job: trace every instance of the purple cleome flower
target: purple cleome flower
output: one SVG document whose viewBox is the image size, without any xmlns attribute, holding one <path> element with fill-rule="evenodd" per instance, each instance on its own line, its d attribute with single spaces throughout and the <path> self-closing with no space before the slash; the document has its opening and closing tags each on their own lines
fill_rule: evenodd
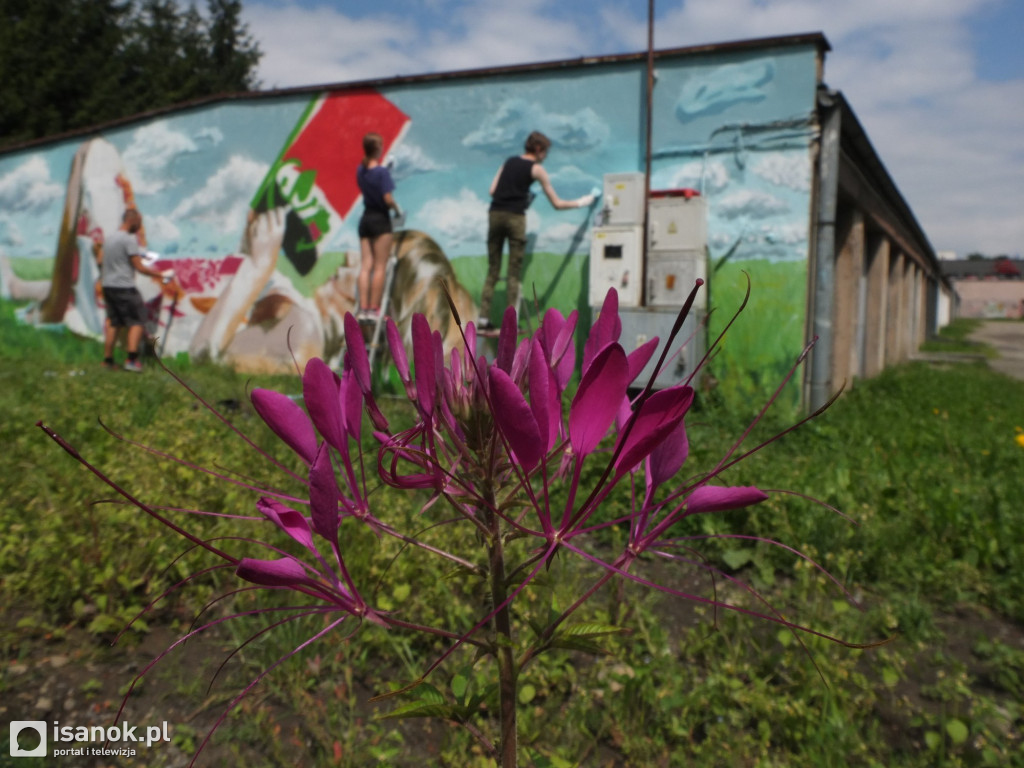
<svg viewBox="0 0 1024 768">
<path fill-rule="evenodd" d="M 765 501 L 769 495 L 755 487 L 727 487 L 716 482 L 721 473 L 753 451 L 737 455 L 748 430 L 714 469 L 681 482 L 674 480 L 689 456 L 686 417 L 695 397 L 687 381 L 659 391 L 636 379 L 658 349 L 657 338 L 628 354 L 621 344 L 617 294 L 611 290 L 584 344 L 578 387 L 567 408 L 565 392 L 576 370 L 576 315 L 547 310 L 537 331 L 520 340 L 515 310 L 506 309 L 493 361 L 481 354 L 473 324 L 464 328 L 465 345 L 445 359 L 441 336 L 419 315 L 412 322 L 412 366 L 394 322 L 386 321 L 392 359 L 417 419 L 410 429 L 394 432 L 374 400 L 368 356 L 357 321 L 345 317 L 347 348 L 340 376 L 319 359 L 308 362 L 302 377 L 304 409 L 285 394 L 257 388 L 250 397 L 257 413 L 309 470 L 303 480 L 309 498 L 294 498 L 263 490 L 255 506 L 260 516 L 241 519 L 270 521 L 292 543 L 290 550 L 252 534 L 242 541 L 260 543 L 271 555 L 264 559 L 231 555 L 225 542 L 205 541 L 119 487 L 46 426 L 46 432 L 129 501 L 216 557 L 248 586 L 242 590 L 290 590 L 306 602 L 282 610 L 289 614 L 275 625 L 313 612 L 337 617 L 322 630 L 281 659 L 274 666 L 348 620 L 372 622 L 388 628 L 429 632 L 454 642 L 424 673 L 424 678 L 461 644 L 469 643 L 495 654 L 502 676 L 513 676 L 540 651 L 568 617 L 612 577 L 628 578 L 670 594 L 756 615 L 795 629 L 830 637 L 787 620 L 768 606 L 761 613 L 702 596 L 686 594 L 630 573 L 632 567 L 645 553 L 692 563 L 716 576 L 733 579 L 707 563 L 682 556 L 692 542 L 676 536 L 677 523 L 689 516 L 742 508 Z M 340 531 L 345 520 L 421 548 L 492 582 L 492 603 L 472 629 L 421 627 L 369 604 L 347 570 Z M 493 630 L 511 637 L 508 607 L 558 552 L 571 553 L 602 568 L 603 573 L 517 660 L 486 636 Z M 367 487 L 379 479 L 392 488 L 431 492 L 424 512 L 441 499 L 480 533 L 488 553 L 489 574 L 474 562 L 397 531 L 384 509 L 374 508 Z M 642 478 L 643 493 L 634 493 L 632 509 L 621 519 L 604 519 L 602 506 L 618 483 Z M 594 532 L 619 525 L 629 532 L 623 550 L 610 559 L 587 548 Z M 516 583 L 506 586 L 503 541 L 510 535 L 533 543 L 523 563 L 515 563 Z M 369 483 L 362 446 L 363 415 L 369 416 L 379 448 Z M 511 730 L 502 730 L 502 765 L 514 764 L 514 746 L 507 760 L 504 746 L 514 737 L 514 698 L 502 704 L 502 718 L 512 718 Z M 697 283 L 664 347 L 657 367 L 662 366 L 701 283 Z M 583 487 L 583 467 L 598 467 L 599 481 Z M 200 625 L 176 644 L 233 616 Z M 270 670 L 266 670 L 231 703 L 230 709 Z"/>
</svg>

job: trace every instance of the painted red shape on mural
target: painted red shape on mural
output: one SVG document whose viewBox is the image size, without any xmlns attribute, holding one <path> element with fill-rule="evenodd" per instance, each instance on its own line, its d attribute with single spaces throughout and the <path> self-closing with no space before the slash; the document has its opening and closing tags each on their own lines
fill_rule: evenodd
<svg viewBox="0 0 1024 768">
<path fill-rule="evenodd" d="M 299 134 L 283 154 L 283 161 L 298 161 L 298 171 L 314 170 L 317 174 L 316 182 L 337 214 L 346 218 L 360 195 L 355 178 L 356 169 L 363 156 L 362 139 L 367 132 L 377 132 L 382 136 L 385 154 L 399 137 L 410 119 L 387 99 L 374 90 L 331 93 L 322 98 L 317 108 Z"/>
<path fill-rule="evenodd" d="M 375 91 L 363 89 L 354 91 L 327 93 L 311 103 L 288 140 L 285 148 L 268 173 L 252 203 L 253 210 L 258 213 L 282 206 L 287 209 L 285 233 L 282 245 L 284 255 L 300 275 L 309 274 L 318 258 L 320 243 L 341 220 L 350 214 L 360 195 L 355 178 L 356 169 L 363 155 L 361 138 L 372 130 L 382 136 L 385 153 L 395 143 L 410 119 L 388 100 Z"/>
</svg>

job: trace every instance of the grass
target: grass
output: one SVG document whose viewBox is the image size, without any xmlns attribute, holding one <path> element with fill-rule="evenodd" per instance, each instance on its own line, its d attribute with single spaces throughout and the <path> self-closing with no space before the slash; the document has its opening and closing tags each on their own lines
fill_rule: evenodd
<svg viewBox="0 0 1024 768">
<path fill-rule="evenodd" d="M 972 354 L 990 358 L 997 356 L 997 352 L 990 347 L 972 341 L 967 337 L 985 321 L 975 318 L 956 318 L 948 325 L 940 329 L 938 334 L 921 345 L 921 352 L 936 352 L 962 354 Z"/>
<path fill-rule="evenodd" d="M 537 766 L 1021 766 L 1024 680 L 1024 470 L 1024 451 L 1014 439 L 1023 429 L 1024 385 L 971 363 L 940 370 L 915 363 L 855 385 L 827 414 L 732 469 L 727 482 L 807 493 L 846 512 L 852 523 L 796 496 L 776 494 L 758 508 L 693 522 L 690 533 L 731 532 L 775 538 L 808 551 L 849 586 L 865 610 L 852 608 L 818 571 L 780 550 L 742 540 L 710 540 L 702 554 L 753 586 L 793 619 L 853 642 L 890 641 L 879 648 L 855 650 L 735 614 L 713 612 L 691 602 L 659 599 L 630 584 L 599 595 L 585 619 L 628 627 L 630 634 L 607 638 L 602 657 L 562 651 L 529 668 L 522 697 L 522 746 Z M 171 466 L 111 438 L 96 419 L 134 439 L 186 456 L 198 465 L 257 471 L 246 448 L 154 365 L 140 376 L 100 371 L 96 345 L 16 326 L 10 305 L 0 303 L 0 493 L 0 599 L 2 603 L 0 699 L 11 719 L 32 719 L 38 691 L 12 670 L 26 666 L 43 671 L 54 652 L 80 659 L 62 671 L 99 703 L 97 663 L 123 685 L 149 642 L 185 632 L 192 615 L 219 589 L 212 576 L 164 602 L 113 651 L 104 643 L 157 594 L 201 565 L 172 535 L 125 506 L 93 503 L 112 494 L 48 440 L 33 424 L 43 418 L 87 456 L 148 501 L 248 514 L 252 495 L 184 466 Z M 372 629 L 346 639 L 336 637 L 277 669 L 218 734 L 208 765 L 487 766 L 465 731 L 429 721 L 379 719 L 392 705 L 367 701 L 390 682 L 412 680 L 438 652 L 429 642 Z M 255 631 L 255 625 L 223 633 L 147 683 L 130 716 L 155 711 L 176 729 L 176 745 L 144 753 L 145 765 L 170 764 L 199 741 L 233 691 L 316 628 L 309 624 L 285 627 L 243 650 L 208 694 L 205 685 L 224 652 Z M 441 624 L 462 627 L 478 606 L 458 585 L 411 556 L 396 559 L 371 536 L 350 543 L 357 577 L 376 584 L 388 567 L 389 585 L 374 599 Z M 250 380 L 211 366 L 180 369 L 186 381 L 260 442 L 272 445 L 247 403 L 246 391 L 256 385 L 298 391 L 292 377 Z M 691 465 L 705 466 L 719 458 L 754 412 L 726 412 L 706 404 L 690 415 Z M 487 685 L 467 655 L 454 657 L 430 682 L 450 700 Z M 562 600 L 584 574 L 562 562 L 529 598 Z M 702 595 L 711 592 L 709 581 L 653 561 L 647 572 Z M 382 497 L 395 515 L 420 520 L 413 499 Z M 232 534 L 235 523 L 211 518 L 195 524 L 209 536 Z M 757 432 L 764 437 L 785 425 L 772 419 Z"/>
</svg>

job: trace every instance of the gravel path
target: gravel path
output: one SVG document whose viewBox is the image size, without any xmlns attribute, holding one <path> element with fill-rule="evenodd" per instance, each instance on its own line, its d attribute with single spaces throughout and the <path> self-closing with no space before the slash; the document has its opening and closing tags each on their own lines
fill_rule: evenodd
<svg viewBox="0 0 1024 768">
<path fill-rule="evenodd" d="M 971 340 L 987 344 L 998 350 L 1000 356 L 987 362 L 992 369 L 1018 379 L 1024 380 L 1024 322 L 1004 321 L 987 321 L 969 336 Z"/>
</svg>

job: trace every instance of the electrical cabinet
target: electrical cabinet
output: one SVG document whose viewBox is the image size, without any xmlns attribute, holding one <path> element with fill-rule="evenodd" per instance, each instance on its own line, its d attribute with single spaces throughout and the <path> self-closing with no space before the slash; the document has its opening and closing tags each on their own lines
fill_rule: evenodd
<svg viewBox="0 0 1024 768">
<path fill-rule="evenodd" d="M 642 225 L 595 227 L 592 232 L 589 273 L 589 305 L 601 307 L 609 287 L 617 288 L 620 306 L 639 306 L 642 296 Z"/>
<path fill-rule="evenodd" d="M 679 309 L 640 307 L 620 309 L 619 313 L 622 325 L 620 343 L 628 354 L 654 337 L 659 337 L 660 343 L 655 353 L 631 386 L 641 390 L 653 374 L 659 358 L 677 317 Z M 683 383 L 693 374 L 705 351 L 704 329 L 699 320 L 700 313 L 691 310 L 670 350 L 665 363 L 655 380 L 654 388 L 659 389 Z M 698 381 L 696 376 L 689 384 L 695 387 Z"/>
<path fill-rule="evenodd" d="M 649 251 L 687 251 L 704 250 L 707 240 L 707 212 L 706 203 L 703 197 L 665 196 L 667 197 L 651 197 L 648 208 L 650 233 Z"/>
<path fill-rule="evenodd" d="M 601 210 L 601 224 L 610 226 L 631 225 L 642 225 L 644 220 L 645 174 L 641 172 L 607 173 L 603 178 L 603 206 Z"/>
<path fill-rule="evenodd" d="M 681 307 L 691 292 L 697 279 L 702 279 L 707 285 L 706 255 L 704 249 L 673 252 L 661 251 L 649 251 L 645 273 L 646 277 L 646 304 L 650 306 L 665 307 Z M 693 307 L 703 309 L 707 306 L 707 291 L 706 287 L 697 292 Z"/>
</svg>

